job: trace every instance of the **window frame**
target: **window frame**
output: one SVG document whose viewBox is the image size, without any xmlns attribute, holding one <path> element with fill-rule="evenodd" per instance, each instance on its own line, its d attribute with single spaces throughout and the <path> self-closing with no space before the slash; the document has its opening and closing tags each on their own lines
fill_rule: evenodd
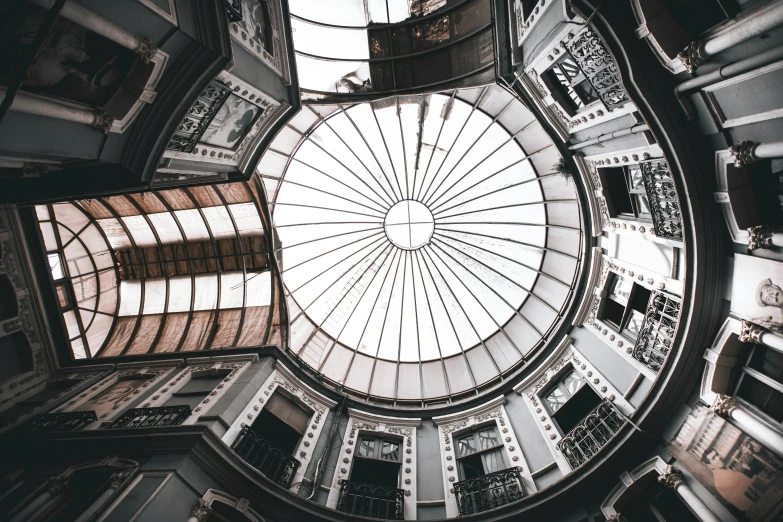
<svg viewBox="0 0 783 522">
<path fill-rule="evenodd" d="M 397 463 L 401 465 L 403 461 L 403 441 L 393 436 L 387 436 L 375 435 L 371 436 L 365 435 L 360 435 L 357 439 L 355 453 L 355 457 L 359 459 L 372 460 L 383 462 Z M 381 453 L 384 441 L 396 444 L 398 448 L 398 459 L 396 460 L 382 458 Z M 359 450 L 362 440 L 371 440 L 376 443 L 373 449 L 373 456 L 360 455 Z"/>
<path fill-rule="evenodd" d="M 553 64 L 540 74 L 541 79 L 546 84 L 554 98 L 570 117 L 574 117 L 578 113 L 597 102 L 601 102 L 600 96 L 579 67 L 576 61 L 568 51 L 563 51 L 562 55 Z M 586 83 L 595 95 L 591 98 L 582 94 L 576 87 Z M 567 63 L 578 71 L 576 74 L 571 74 L 563 64 Z"/>
<path fill-rule="evenodd" d="M 732 397 L 755 414 L 774 426 L 783 426 L 783 419 L 778 420 L 767 413 L 759 406 L 740 395 L 740 389 L 747 378 L 755 380 L 771 388 L 777 392 L 783 394 L 783 382 L 779 382 L 757 370 L 749 366 L 750 361 L 757 350 L 761 349 L 777 351 L 772 348 L 761 344 L 749 343 L 745 343 L 749 348 L 745 357 L 737 362 L 742 363 L 736 367 L 739 371 L 732 389 Z M 783 381 L 783 372 L 780 377 Z"/>
<path fill-rule="evenodd" d="M 453 441 L 459 481 L 466 480 L 463 465 L 463 460 L 467 458 L 485 454 L 500 450 L 504 450 L 504 444 L 502 436 L 495 422 L 475 426 L 467 430 L 461 432 L 453 437 Z M 459 442 L 469 436 L 472 437 L 476 448 L 481 448 L 478 436 L 479 433 L 488 429 L 493 429 L 497 436 L 498 445 L 485 449 L 477 450 L 467 455 L 459 456 Z M 504 451 L 500 451 L 505 467 L 509 466 L 508 460 Z M 485 475 L 490 474 L 485 471 Z"/>
<path fill-rule="evenodd" d="M 633 307 L 634 298 L 639 289 L 650 290 L 630 279 L 627 279 L 621 275 L 616 273 L 610 273 L 606 287 L 609 292 L 617 280 L 623 280 L 631 283 L 631 288 L 629 292 L 627 300 L 623 302 L 609 293 L 601 300 L 608 299 L 624 307 L 624 312 L 619 324 L 610 319 L 605 316 L 605 303 L 603 303 L 597 317 L 612 327 L 616 329 L 617 333 L 629 341 L 636 343 L 639 334 L 635 335 L 627 328 L 635 311 L 642 316 L 642 324 L 644 319 L 645 311 L 641 311 Z"/>
<path fill-rule="evenodd" d="M 557 379 L 540 394 L 542 404 L 543 404 L 549 416 L 551 417 L 558 411 L 585 386 L 587 382 L 583 376 L 579 373 L 575 367 L 571 366 L 571 369 L 566 369 L 563 373 L 559 375 Z M 547 398 L 554 389 L 559 389 L 568 396 L 561 406 L 557 410 L 553 410 L 547 400 Z M 574 393 L 570 393 L 564 383 L 566 378 L 572 374 L 575 374 L 580 378 L 581 384 Z"/>
</svg>

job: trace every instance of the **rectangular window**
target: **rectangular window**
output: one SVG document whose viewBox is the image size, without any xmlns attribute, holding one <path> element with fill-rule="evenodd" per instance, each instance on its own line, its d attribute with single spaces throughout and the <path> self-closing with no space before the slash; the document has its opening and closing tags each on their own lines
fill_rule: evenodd
<svg viewBox="0 0 783 522">
<path fill-rule="evenodd" d="M 505 460 L 502 441 L 495 426 L 488 426 L 458 437 L 455 442 L 457 447 L 457 460 L 459 467 L 460 480 L 466 480 L 479 477 L 508 468 Z"/>
<path fill-rule="evenodd" d="M 47 254 L 47 257 L 49 265 L 53 280 L 56 281 L 60 280 L 64 278 L 64 273 L 62 260 L 60 254 L 56 252 Z"/>
<path fill-rule="evenodd" d="M 398 487 L 402 456 L 402 448 L 399 440 L 377 437 L 361 436 L 358 441 L 356 449 L 356 456 L 351 471 L 350 482 L 393 488 Z"/>
<path fill-rule="evenodd" d="M 601 182 L 604 188 L 604 195 L 607 201 L 610 217 L 624 217 L 649 221 L 652 220 L 649 201 L 644 183 L 641 167 L 637 164 L 632 166 L 602 168 L 598 169 Z"/>
<path fill-rule="evenodd" d="M 585 386 L 585 381 L 577 371 L 572 369 L 561 377 L 543 396 L 545 405 L 554 421 L 560 428 L 563 434 L 567 434 L 577 424 L 591 411 L 599 404 L 600 398 L 589 386 Z"/>
<path fill-rule="evenodd" d="M 633 342 L 638 336 L 642 326 L 651 294 L 650 290 L 627 279 L 617 274 L 612 274 L 608 284 L 608 296 L 604 298 L 602 310 L 598 316 L 615 328 L 622 335 Z"/>
<path fill-rule="evenodd" d="M 777 423 L 783 423 L 783 354 L 762 344 L 747 344 L 741 355 L 743 364 L 736 388 L 736 396 Z"/>
<path fill-rule="evenodd" d="M 578 110 L 598 100 L 598 94 L 582 72 L 576 62 L 570 54 L 566 52 L 560 60 L 548 70 L 541 74 L 541 79 L 547 87 L 555 100 L 566 112 L 571 117 L 575 116 Z"/>
<path fill-rule="evenodd" d="M 205 376 L 193 375 L 187 383 L 171 395 L 173 396 L 166 402 L 166 406 L 188 405 L 192 411 L 196 407 L 220 384 L 229 372 L 219 372 L 215 375 L 207 371 Z"/>
</svg>

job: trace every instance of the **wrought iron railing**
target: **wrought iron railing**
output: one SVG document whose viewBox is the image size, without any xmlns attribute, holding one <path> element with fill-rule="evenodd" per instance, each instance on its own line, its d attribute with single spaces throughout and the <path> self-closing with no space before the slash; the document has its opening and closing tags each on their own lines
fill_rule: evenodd
<svg viewBox="0 0 783 522">
<path fill-rule="evenodd" d="M 483 512 L 521 499 L 526 495 L 522 482 L 519 468 L 513 467 L 476 478 L 470 479 L 455 483 L 453 487 L 460 516 Z"/>
<path fill-rule="evenodd" d="M 182 424 L 192 413 L 188 405 L 180 405 L 178 406 L 172 406 L 153 408 L 143 408 L 131 409 L 127 411 L 114 421 L 104 428 L 106 429 L 134 428 L 141 427 L 173 426 Z"/>
<path fill-rule="evenodd" d="M 648 198 L 654 229 L 657 236 L 669 239 L 682 240 L 682 219 L 678 199 L 669 167 L 665 159 L 654 159 L 640 162 L 643 177 L 643 181 Z"/>
<path fill-rule="evenodd" d="M 635 345 L 632 351 L 632 356 L 656 373 L 660 370 L 671 349 L 679 318 L 680 302 L 665 293 L 653 291 L 650 297 L 643 322 L 640 329 Z"/>
<path fill-rule="evenodd" d="M 383 487 L 374 485 L 365 484 L 343 480 L 341 484 L 340 495 L 336 510 L 346 513 L 371 518 L 395 520 L 404 520 L 404 490 L 396 488 Z"/>
<path fill-rule="evenodd" d="M 232 446 L 232 450 L 236 453 L 246 462 L 255 468 L 271 480 L 285 488 L 289 488 L 298 468 L 301 464 L 299 460 L 289 455 L 284 454 L 281 450 L 271 445 L 271 443 L 251 430 L 250 426 L 244 425 L 240 434 Z"/>
<path fill-rule="evenodd" d="M 595 408 L 576 426 L 558 442 L 557 446 L 573 470 L 588 460 L 610 441 L 616 432 L 620 430 L 624 423 L 623 417 L 609 400 L 605 399 Z"/>
<path fill-rule="evenodd" d="M 606 108 L 610 111 L 626 103 L 629 98 L 623 86 L 618 69 L 611 54 L 605 48 L 599 36 L 588 27 L 566 45 L 567 49 L 588 81 L 595 90 Z"/>
<path fill-rule="evenodd" d="M 26 423 L 24 429 L 35 432 L 77 431 L 80 431 L 97 420 L 95 412 L 91 411 L 58 412 L 39 414 Z"/>
</svg>

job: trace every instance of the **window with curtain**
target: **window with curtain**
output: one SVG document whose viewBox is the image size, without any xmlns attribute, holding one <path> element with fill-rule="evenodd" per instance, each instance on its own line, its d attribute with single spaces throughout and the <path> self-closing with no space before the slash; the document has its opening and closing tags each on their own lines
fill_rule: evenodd
<svg viewBox="0 0 783 522">
<path fill-rule="evenodd" d="M 482 476 L 506 469 L 508 466 L 505 459 L 502 440 L 495 426 L 485 426 L 473 432 L 463 435 L 456 439 L 457 459 L 459 468 L 460 480 L 465 480 Z"/>
<path fill-rule="evenodd" d="M 600 398 L 585 382 L 577 370 L 573 369 L 566 373 L 547 390 L 542 396 L 544 404 L 550 415 L 563 434 L 567 433 L 591 412 L 600 402 Z"/>
</svg>

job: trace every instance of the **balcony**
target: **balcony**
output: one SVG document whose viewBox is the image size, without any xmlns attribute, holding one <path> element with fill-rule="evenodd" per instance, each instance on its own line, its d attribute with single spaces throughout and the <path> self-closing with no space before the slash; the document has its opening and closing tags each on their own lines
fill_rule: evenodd
<svg viewBox="0 0 783 522">
<path fill-rule="evenodd" d="M 678 199 L 669 167 L 666 161 L 662 159 L 653 159 L 640 162 L 644 186 L 648 197 L 651 215 L 656 236 L 663 238 L 682 241 L 683 237 L 682 219 Z"/>
<path fill-rule="evenodd" d="M 454 484 L 454 491 L 460 516 L 475 514 L 517 501 L 525 497 L 525 491 L 522 482 L 519 468 L 515 467 L 488 474 L 480 477 L 462 481 Z"/>
<path fill-rule="evenodd" d="M 340 495 L 336 510 L 349 514 L 371 518 L 394 520 L 404 520 L 404 489 L 399 489 L 365 484 L 343 480 L 341 484 Z"/>
<path fill-rule="evenodd" d="M 186 405 L 174 406 L 154 408 L 141 408 L 131 409 L 122 414 L 121 416 L 107 426 L 103 429 L 112 429 L 167 426 L 173 426 L 182 424 L 191 414 L 190 408 Z"/>
<path fill-rule="evenodd" d="M 636 343 L 631 353 L 633 358 L 639 361 L 654 372 L 659 372 L 671 349 L 678 322 L 680 307 L 680 303 L 665 293 L 653 291 L 647 306 L 645 317 L 640 328 Z"/>
<path fill-rule="evenodd" d="M 98 420 L 94 411 L 76 411 L 74 412 L 64 412 L 46 413 L 35 416 L 30 421 L 26 423 L 24 429 L 35 432 L 79 431 Z"/>
<path fill-rule="evenodd" d="M 286 489 L 290 487 L 294 476 L 301 463 L 294 457 L 287 455 L 251 430 L 249 426 L 245 425 L 237 439 L 232 446 L 232 450 L 246 462 L 270 479 Z"/>
<path fill-rule="evenodd" d="M 595 408 L 576 426 L 558 442 L 557 446 L 572 469 L 576 469 L 594 455 L 611 440 L 624 424 L 624 418 L 609 400 L 605 399 Z"/>
</svg>

